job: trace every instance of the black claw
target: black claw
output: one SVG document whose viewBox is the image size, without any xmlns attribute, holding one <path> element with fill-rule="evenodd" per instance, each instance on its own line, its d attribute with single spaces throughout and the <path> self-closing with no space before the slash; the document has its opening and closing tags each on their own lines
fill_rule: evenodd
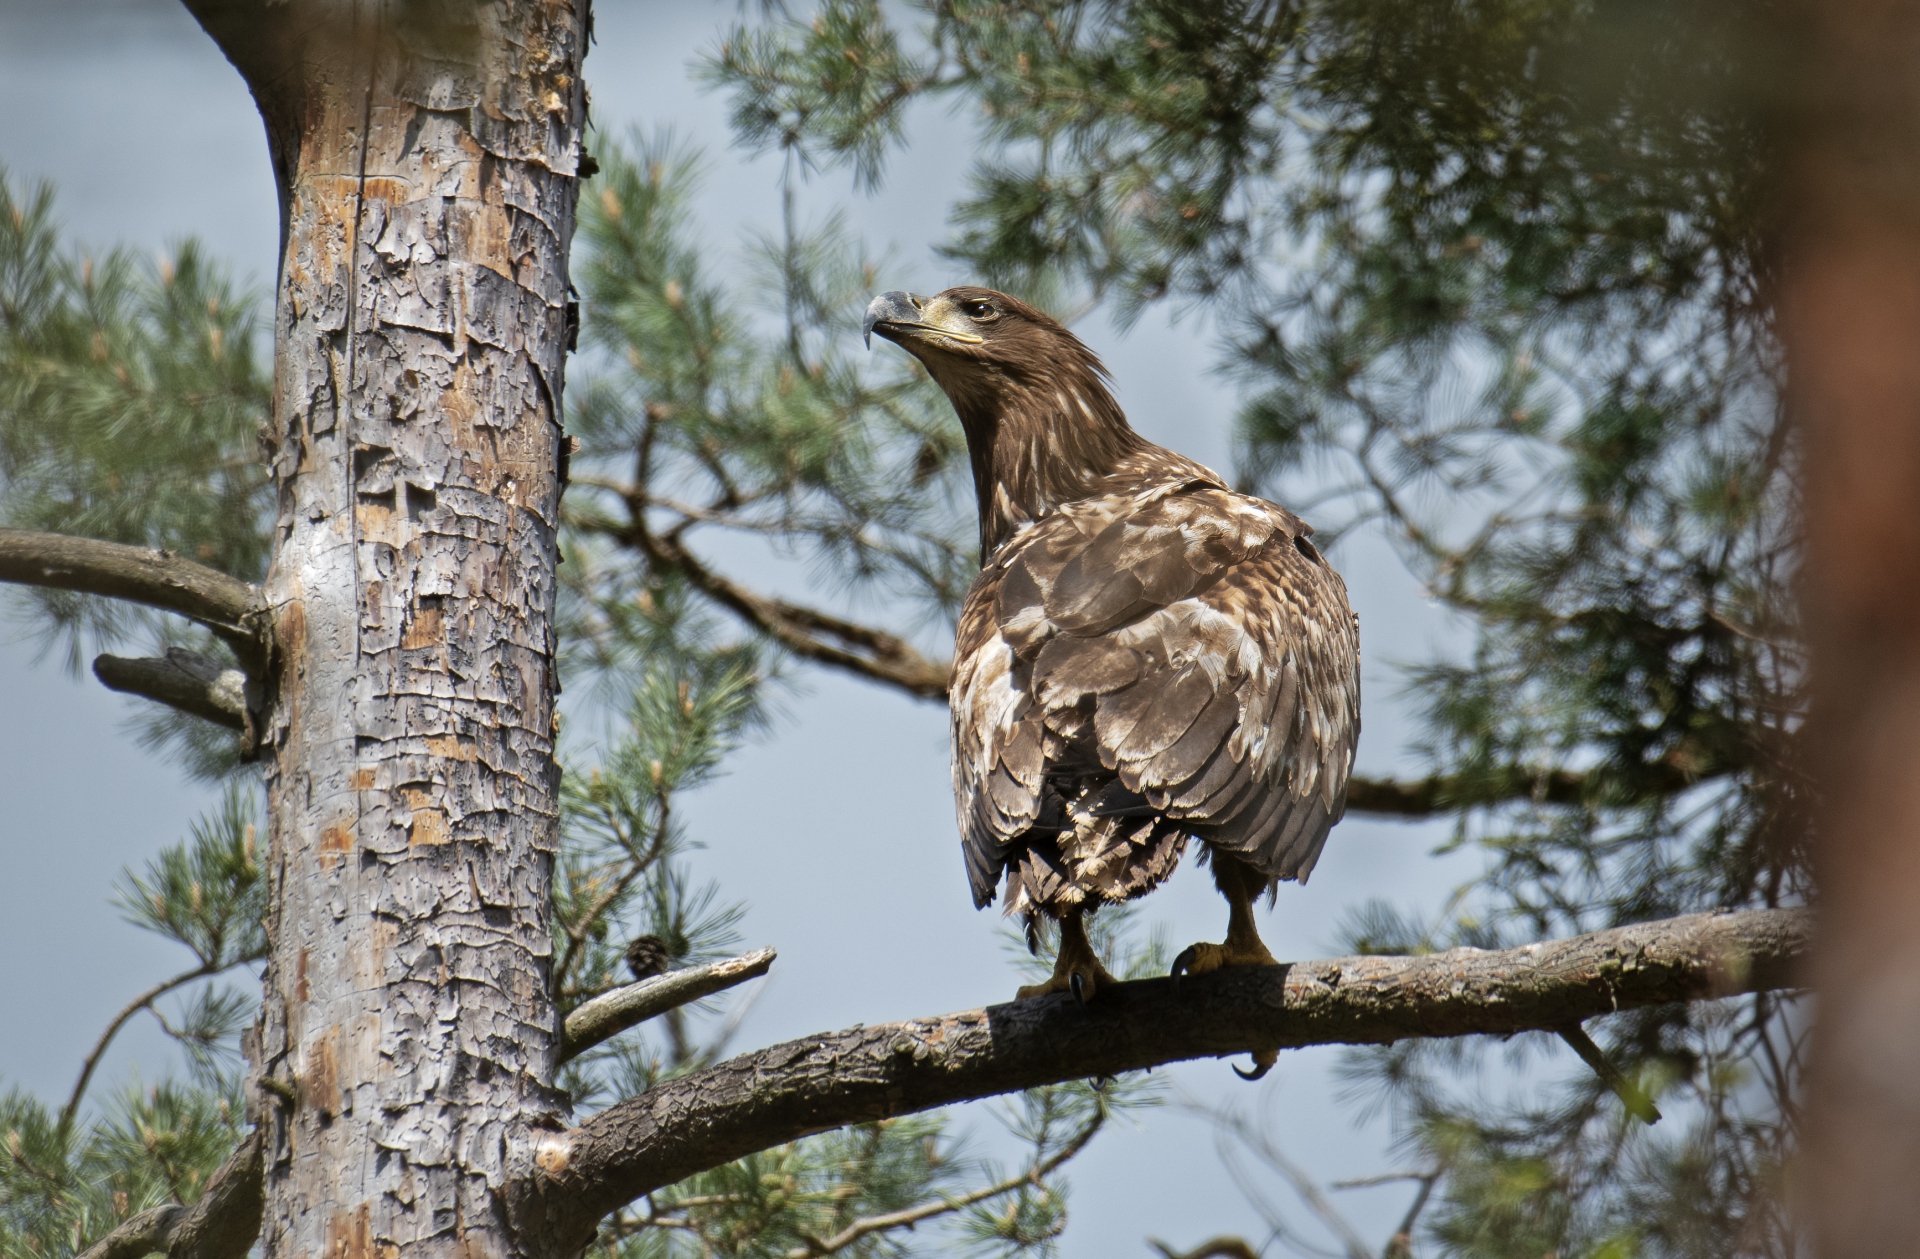
<svg viewBox="0 0 1920 1259">
<path fill-rule="evenodd" d="M 1181 977 L 1190 971 L 1191 966 L 1197 955 L 1197 948 L 1189 946 L 1176 956 L 1171 966 L 1170 975 L 1174 995 L 1178 996 L 1181 986 Z"/>
<path fill-rule="evenodd" d="M 1237 1065 L 1232 1068 L 1235 1074 L 1245 1081 L 1257 1081 L 1263 1078 L 1271 1069 L 1273 1064 L 1260 1062 L 1256 1059 L 1254 1065 L 1254 1070 L 1250 1072 L 1242 1071 Z"/>
<path fill-rule="evenodd" d="M 1075 999 L 1080 1005 L 1085 1006 L 1087 1002 L 1085 994 L 1085 984 L 1083 976 L 1079 972 L 1075 971 L 1070 973 L 1069 980 L 1070 988 Z"/>
</svg>

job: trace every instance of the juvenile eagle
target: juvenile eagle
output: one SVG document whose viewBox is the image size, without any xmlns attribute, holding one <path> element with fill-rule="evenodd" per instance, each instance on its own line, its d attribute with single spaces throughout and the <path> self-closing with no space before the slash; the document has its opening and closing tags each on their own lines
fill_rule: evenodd
<svg viewBox="0 0 1920 1259">
<path fill-rule="evenodd" d="M 1109 392 L 1104 364 L 1063 325 L 1016 299 L 981 287 L 955 287 L 932 297 L 887 291 L 870 302 L 864 326 L 917 356 L 954 405 L 969 442 L 984 567 L 968 592 L 959 621 L 950 696 L 954 787 L 963 848 L 976 907 L 993 901 L 1004 872 L 1006 912 L 1059 920 L 1061 944 L 1051 980 L 1019 990 L 1022 998 L 1070 989 L 1084 1001 L 1111 979 L 1086 937 L 1085 912 L 1148 893 L 1172 874 L 1191 836 L 1200 840 L 1231 911 L 1225 944 L 1196 944 L 1179 955 L 1174 973 L 1274 962 L 1254 927 L 1252 899 L 1287 879 L 1306 879 L 1342 810 L 1360 722 L 1358 632 L 1342 581 L 1308 539 L 1313 530 L 1285 508 L 1233 491 L 1216 472 L 1138 436 Z"/>
</svg>

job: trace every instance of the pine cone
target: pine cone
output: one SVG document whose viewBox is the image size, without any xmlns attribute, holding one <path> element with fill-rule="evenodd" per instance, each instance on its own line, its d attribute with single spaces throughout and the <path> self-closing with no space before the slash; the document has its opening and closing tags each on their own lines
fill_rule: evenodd
<svg viewBox="0 0 1920 1259">
<path fill-rule="evenodd" d="M 632 940 L 625 952 L 625 959 L 636 981 L 656 976 L 665 972 L 671 959 L 667 945 L 659 936 L 645 935 Z"/>
</svg>

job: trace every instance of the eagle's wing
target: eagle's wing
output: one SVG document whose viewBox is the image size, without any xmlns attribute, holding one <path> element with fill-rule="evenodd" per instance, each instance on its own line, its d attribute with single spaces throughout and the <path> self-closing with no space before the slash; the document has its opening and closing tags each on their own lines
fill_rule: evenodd
<svg viewBox="0 0 1920 1259">
<path fill-rule="evenodd" d="M 1077 503 L 1042 519 L 1001 549 L 970 591 L 958 632 L 952 701 L 956 803 L 976 904 L 989 901 L 1011 849 L 1046 810 L 1048 775 L 1105 769 L 1155 811 L 1276 879 L 1306 877 L 1341 810 L 1359 728 L 1358 638 L 1342 582 L 1307 539 L 1310 529 L 1284 509 L 1212 485 L 1178 482 Z M 1073 765 L 1091 752 L 1099 764 Z"/>
</svg>

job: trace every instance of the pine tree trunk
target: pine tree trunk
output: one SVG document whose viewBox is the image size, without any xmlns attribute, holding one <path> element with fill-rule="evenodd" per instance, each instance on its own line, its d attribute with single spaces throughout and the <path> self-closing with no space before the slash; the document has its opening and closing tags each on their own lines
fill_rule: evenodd
<svg viewBox="0 0 1920 1259">
<path fill-rule="evenodd" d="M 282 185 L 284 242 L 277 293 L 275 404 L 266 446 L 279 489 L 276 555 L 268 582 L 279 646 L 266 731 L 271 829 L 271 957 L 255 1061 L 269 1097 L 264 1247 L 271 1257 L 525 1254 L 500 1211 L 498 1192 L 538 1130 L 564 1122 L 566 1101 L 553 1087 L 559 1028 L 549 990 L 549 887 L 556 842 L 553 639 L 561 379 L 567 338 L 568 262 L 584 101 L 585 0 L 495 0 L 491 3 L 189 0 L 255 90 Z"/>
</svg>

